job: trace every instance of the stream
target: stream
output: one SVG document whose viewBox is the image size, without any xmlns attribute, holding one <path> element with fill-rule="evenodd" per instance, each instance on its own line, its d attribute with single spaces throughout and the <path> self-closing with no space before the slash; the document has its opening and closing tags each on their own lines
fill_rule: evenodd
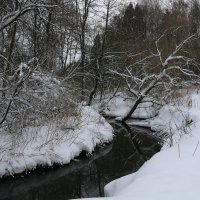
<svg viewBox="0 0 200 200">
<path fill-rule="evenodd" d="M 111 181 L 122 176 L 135 172 L 142 166 L 145 161 L 151 158 L 154 154 L 160 150 L 161 146 L 158 139 L 149 135 L 150 130 L 133 127 L 125 127 L 120 124 L 112 123 L 112 125 L 115 131 L 115 136 L 112 144 L 108 145 L 103 148 L 98 148 L 92 156 L 88 158 L 84 155 L 78 158 L 80 161 L 74 161 L 63 167 L 56 167 L 49 169 L 39 169 L 30 173 L 30 174 L 24 177 L 11 178 L 7 178 L 0 181 L 0 200 L 65 200 L 74 198 L 93 197 L 104 196 L 104 186 Z"/>
</svg>

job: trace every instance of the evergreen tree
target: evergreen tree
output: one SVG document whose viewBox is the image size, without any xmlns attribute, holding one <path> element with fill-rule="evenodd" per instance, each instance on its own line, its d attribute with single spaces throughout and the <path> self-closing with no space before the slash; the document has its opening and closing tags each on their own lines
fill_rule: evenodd
<svg viewBox="0 0 200 200">
<path fill-rule="evenodd" d="M 123 17 L 122 27 L 124 32 L 129 33 L 133 31 L 134 29 L 133 16 L 134 18 L 134 10 L 133 5 L 131 2 L 126 9 L 125 12 L 125 13 Z"/>
<path fill-rule="evenodd" d="M 102 56 L 102 43 L 101 38 L 99 34 L 98 32 L 94 40 L 94 44 L 91 50 L 91 66 L 92 70 L 91 71 L 93 79 L 93 81 L 92 85 L 94 86 L 90 93 L 88 103 L 88 105 L 91 105 L 92 101 L 94 97 L 97 92 L 97 91 L 99 84 L 99 80 L 101 73 L 101 68 L 102 62 L 101 64 Z"/>
<path fill-rule="evenodd" d="M 200 26 L 200 4 L 198 0 L 193 0 L 192 3 L 190 12 L 191 22 L 190 21 L 191 25 L 191 33 L 193 34 L 197 33 Z"/>
<path fill-rule="evenodd" d="M 136 34 L 141 34 L 141 32 L 144 36 L 146 31 L 144 16 L 145 17 L 144 13 L 145 15 L 145 13 L 142 7 L 138 4 L 135 6 L 134 17 L 134 27 Z"/>
<path fill-rule="evenodd" d="M 94 44 L 91 50 L 91 63 L 92 67 L 98 68 L 99 62 L 99 60 L 101 56 L 101 49 L 102 45 L 101 42 L 101 38 L 99 34 L 100 33 L 98 33 L 95 38 L 94 40 Z"/>
</svg>

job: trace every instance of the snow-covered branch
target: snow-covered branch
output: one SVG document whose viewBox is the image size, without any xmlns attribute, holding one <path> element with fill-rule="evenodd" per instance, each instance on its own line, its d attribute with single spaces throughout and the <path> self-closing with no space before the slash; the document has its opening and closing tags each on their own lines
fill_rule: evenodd
<svg viewBox="0 0 200 200">
<path fill-rule="evenodd" d="M 183 47 L 186 44 L 193 39 L 196 39 L 196 35 L 192 35 L 188 37 L 180 43 L 181 44 L 176 45 L 176 47 L 172 53 L 166 58 L 164 62 L 162 62 L 162 66 L 164 67 L 168 66 L 169 62 L 172 61 L 177 60 L 184 59 L 184 56 L 176 55 Z M 158 44 L 157 46 L 157 51 L 160 53 L 160 51 L 158 47 Z M 161 57 L 161 53 L 160 55 L 159 53 L 160 57 Z M 161 59 L 162 61 L 162 58 Z"/>
<path fill-rule="evenodd" d="M 27 5 L 22 6 L 24 7 L 19 7 L 18 9 L 7 14 L 3 17 L 0 23 L 0 32 L 17 20 L 19 20 L 17 19 L 26 13 L 30 11 L 35 9 L 36 8 L 50 8 L 55 7 L 55 5 L 41 4 L 37 4 L 27 3 Z"/>
<path fill-rule="evenodd" d="M 121 120 L 124 122 L 132 116 L 133 112 L 137 109 L 138 105 L 142 102 L 144 98 L 151 94 L 152 90 L 156 93 L 159 98 L 160 95 L 160 99 L 163 100 L 163 96 L 169 96 L 164 93 L 170 93 L 171 88 L 184 83 L 186 79 L 199 79 L 199 75 L 196 74 L 190 66 L 196 66 L 193 59 L 190 58 L 180 54 L 184 53 L 180 51 L 191 41 L 197 37 L 194 35 L 189 36 L 177 45 L 174 48 L 168 56 L 164 58 L 160 49 L 160 43 L 165 35 L 164 33 L 155 43 L 157 54 L 150 52 L 149 55 L 145 52 L 144 56 L 139 59 L 135 62 L 126 67 L 124 72 L 113 71 L 109 71 L 125 79 L 128 92 L 133 95 L 136 100 L 132 107 L 125 117 Z M 158 63 L 155 68 L 161 66 L 159 71 L 155 72 L 149 68 L 153 68 L 154 63 Z M 140 69 L 140 73 L 137 69 L 137 74 L 134 74 L 134 68 Z M 158 92 L 155 88 L 159 88 Z"/>
</svg>

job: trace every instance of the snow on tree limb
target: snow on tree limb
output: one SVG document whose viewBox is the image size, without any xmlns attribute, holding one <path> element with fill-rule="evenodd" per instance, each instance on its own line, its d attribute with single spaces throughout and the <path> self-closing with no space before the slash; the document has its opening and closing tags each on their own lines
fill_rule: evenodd
<svg viewBox="0 0 200 200">
<path fill-rule="evenodd" d="M 23 7 L 22 8 L 20 7 L 15 11 L 9 13 L 3 17 L 0 23 L 0 32 L 6 28 L 14 22 L 20 17 L 26 13 L 36 8 L 51 8 L 56 6 L 56 5 L 40 4 L 35 4 L 29 3 L 31 4 L 26 5 Z"/>
<path fill-rule="evenodd" d="M 188 37 L 184 40 L 179 43 L 181 44 L 176 45 L 176 47 L 172 53 L 166 58 L 164 62 L 163 62 L 161 50 L 159 48 L 159 43 L 161 39 L 166 35 L 164 33 L 156 42 L 156 47 L 159 58 L 161 63 L 163 67 L 166 67 L 169 63 L 169 62 L 173 60 L 184 59 L 184 56 L 175 55 L 183 48 L 183 47 L 185 44 L 194 39 L 197 39 L 196 35 L 192 35 Z"/>
<path fill-rule="evenodd" d="M 127 90 L 136 98 L 135 102 L 130 110 L 122 120 L 124 122 L 129 119 L 137 108 L 139 104 L 143 101 L 143 99 L 147 97 L 152 90 L 157 87 L 162 87 L 165 92 L 168 93 L 171 87 L 177 86 L 177 83 L 181 81 L 183 83 L 185 79 L 178 76 L 184 76 L 195 79 L 199 79 L 199 75 L 195 74 L 193 70 L 185 68 L 190 65 L 194 65 L 193 60 L 192 59 L 180 54 L 182 53 L 180 52 L 186 44 L 197 38 L 196 35 L 192 35 L 186 38 L 177 45 L 175 47 L 169 55 L 164 59 L 162 55 L 161 51 L 159 47 L 160 40 L 166 35 L 164 33 L 159 39 L 155 41 L 156 48 L 157 54 L 150 52 L 150 56 L 145 54 L 145 57 L 141 58 L 134 63 L 125 68 L 125 72 L 110 71 L 115 74 L 122 77 L 126 81 Z M 152 59 L 158 58 L 161 66 L 160 71 L 156 73 L 149 73 L 149 66 L 154 62 Z M 136 67 L 140 65 L 141 73 L 133 74 L 132 67 Z M 178 74 L 175 73 L 177 70 Z M 142 68 L 141 66 L 142 63 Z"/>
</svg>

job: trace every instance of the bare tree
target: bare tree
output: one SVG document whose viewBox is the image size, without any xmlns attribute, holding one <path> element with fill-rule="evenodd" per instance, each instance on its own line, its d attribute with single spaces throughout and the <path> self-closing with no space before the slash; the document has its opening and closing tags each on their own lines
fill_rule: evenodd
<svg viewBox="0 0 200 200">
<path fill-rule="evenodd" d="M 101 83 L 101 95 L 102 97 L 103 89 L 103 74 L 105 69 L 104 65 L 103 60 L 105 56 L 106 50 L 106 41 L 109 23 L 109 21 L 112 15 L 113 9 L 116 8 L 116 1 L 106 0 L 104 1 L 104 5 L 106 9 L 104 20 L 105 20 L 105 24 L 101 35 L 102 35 L 101 39 L 101 43 L 100 43 L 95 51 L 98 51 L 98 53 L 96 53 L 95 57 L 91 58 L 92 59 L 91 62 L 93 66 L 91 67 L 95 68 L 94 79 L 94 86 L 89 96 L 88 105 L 91 105 L 92 101 L 94 97 L 97 92 L 98 88 L 100 85 Z M 99 32 L 98 35 L 96 36 L 96 40 L 99 36 Z M 94 45 L 96 45 L 95 43 Z"/>
<path fill-rule="evenodd" d="M 119 73 L 116 71 L 111 71 L 114 73 L 124 78 L 127 86 L 127 90 L 135 97 L 135 101 L 132 107 L 128 113 L 123 117 L 122 121 L 124 122 L 131 118 L 132 115 L 137 108 L 140 103 L 146 98 L 152 96 L 156 96 L 161 99 L 166 99 L 167 95 L 171 92 L 173 88 L 182 86 L 190 81 L 194 82 L 199 80 L 198 74 L 195 74 L 191 67 L 198 66 L 198 65 L 191 57 L 187 57 L 185 54 L 184 48 L 194 40 L 198 37 L 195 35 L 189 36 L 179 43 L 180 44 L 175 45 L 173 50 L 165 57 L 163 56 L 162 51 L 160 47 L 161 40 L 165 37 L 164 33 L 155 43 L 157 53 L 149 52 L 148 54 L 144 54 L 142 60 L 140 53 L 140 58 L 132 64 L 126 68 L 124 73 Z M 135 68 L 140 68 L 135 75 Z"/>
<path fill-rule="evenodd" d="M 76 32 L 79 38 L 79 42 L 81 54 L 80 59 L 80 67 L 82 76 L 81 81 L 81 92 L 82 100 L 85 94 L 85 73 L 86 55 L 86 39 L 87 25 L 89 14 L 95 0 L 74 0 L 76 11 L 75 16 L 76 14 Z"/>
<path fill-rule="evenodd" d="M 0 52 L 0 64 L 3 66 L 0 71 L 0 80 L 1 86 L 0 90 L 1 94 L 1 105 L 0 116 L 1 114 L 0 125 L 2 126 L 6 120 L 7 116 L 11 115 L 15 116 L 15 114 L 9 112 L 15 107 L 14 112 L 18 109 L 16 105 L 16 98 L 19 98 L 20 94 L 24 84 L 29 78 L 32 72 L 37 66 L 31 67 L 24 64 L 20 64 L 19 60 L 20 52 L 18 48 L 20 44 L 22 26 L 19 30 L 19 21 L 28 13 L 36 9 L 51 8 L 55 7 L 55 5 L 38 1 L 34 3 L 31 1 L 23 1 L 13 0 L 7 3 L 3 3 L 1 8 L 3 11 L 0 16 L 0 33 L 3 38 L 6 42 L 4 44 L 2 43 L 3 48 Z"/>
<path fill-rule="evenodd" d="M 17 20 L 23 15 L 28 12 L 35 9 L 37 7 L 52 7 L 52 5 L 51 4 L 47 5 L 49 4 L 38 3 L 34 3 L 26 1 L 20 1 L 20 2 L 16 0 L 17 1 L 13 1 L 14 4 L 18 4 L 17 8 L 15 5 L 15 9 L 7 14 L 1 18 L 0 27 L 0 31 L 4 30 L 7 27 Z"/>
</svg>

